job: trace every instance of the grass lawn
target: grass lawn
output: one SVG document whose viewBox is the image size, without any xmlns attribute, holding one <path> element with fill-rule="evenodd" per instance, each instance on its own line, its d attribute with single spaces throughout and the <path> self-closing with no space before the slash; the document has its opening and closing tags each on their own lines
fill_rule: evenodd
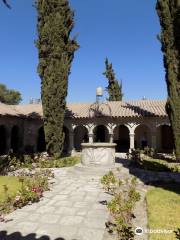
<svg viewBox="0 0 180 240">
<path fill-rule="evenodd" d="M 147 199 L 148 217 L 148 221 L 149 229 L 168 229 L 177 230 L 178 227 L 180 227 L 180 189 L 179 184 L 171 183 L 173 184 L 164 184 L 160 186 L 156 187 L 152 187 L 148 192 L 146 197 Z M 170 234 L 159 234 L 155 233 L 157 234 L 149 234 L 149 240 L 175 240 L 176 238 L 174 233 Z"/>
<path fill-rule="evenodd" d="M 0 176 L 0 201 L 4 200 L 4 189 L 3 185 L 7 185 L 8 189 L 8 192 L 13 195 L 17 192 L 21 185 L 22 184 L 18 181 L 17 177 L 11 176 Z"/>
</svg>

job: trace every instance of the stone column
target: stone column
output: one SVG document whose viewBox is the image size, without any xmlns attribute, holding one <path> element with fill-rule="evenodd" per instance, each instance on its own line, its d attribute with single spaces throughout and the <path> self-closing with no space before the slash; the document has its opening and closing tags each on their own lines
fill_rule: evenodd
<svg viewBox="0 0 180 240">
<path fill-rule="evenodd" d="M 109 133 L 109 142 L 112 143 L 113 143 L 113 133 Z"/>
<path fill-rule="evenodd" d="M 157 148 L 156 143 L 157 145 L 156 141 L 157 143 L 156 138 L 156 133 L 152 133 L 151 142 L 151 147 L 155 149 Z"/>
<path fill-rule="evenodd" d="M 88 134 L 89 138 L 89 143 L 93 143 L 93 133 L 90 133 Z"/>
<path fill-rule="evenodd" d="M 133 148 L 134 150 L 134 138 L 135 134 L 134 133 L 130 133 L 129 135 L 130 139 L 130 147 L 129 151 L 130 153 Z"/>
<path fill-rule="evenodd" d="M 71 155 L 74 151 L 74 133 L 75 132 L 71 131 L 69 133 L 69 147 L 68 151 Z"/>
</svg>

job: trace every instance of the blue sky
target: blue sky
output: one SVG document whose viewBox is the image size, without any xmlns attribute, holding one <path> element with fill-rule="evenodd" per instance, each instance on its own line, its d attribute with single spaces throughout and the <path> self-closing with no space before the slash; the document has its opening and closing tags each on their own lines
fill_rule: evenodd
<svg viewBox="0 0 180 240">
<path fill-rule="evenodd" d="M 81 48 L 76 52 L 72 67 L 69 82 L 68 102 L 89 102 L 95 100 L 95 88 L 101 85 L 104 89 L 107 85 L 107 81 L 102 74 L 105 68 L 104 63 L 106 55 L 113 64 L 117 79 L 122 80 L 123 86 L 124 100 L 135 99 L 140 99 L 144 96 L 149 99 L 165 99 L 167 94 L 164 76 L 164 70 L 160 43 L 158 41 L 156 36 L 160 31 L 159 21 L 155 9 L 156 0 L 133 0 L 129 1 L 125 0 L 70 0 L 70 4 L 75 11 L 75 27 L 72 34 L 78 34 L 78 42 Z M 0 44 L 0 82 L 6 84 L 9 88 L 13 88 L 18 90 L 22 93 L 23 103 L 27 103 L 31 97 L 36 98 L 40 98 L 40 80 L 37 73 L 38 55 L 34 42 L 37 38 L 36 25 L 36 11 L 31 0 L 8 0 L 12 7 L 11 11 L 2 4 L 0 4 L 0 27 L 1 31 Z"/>
</svg>

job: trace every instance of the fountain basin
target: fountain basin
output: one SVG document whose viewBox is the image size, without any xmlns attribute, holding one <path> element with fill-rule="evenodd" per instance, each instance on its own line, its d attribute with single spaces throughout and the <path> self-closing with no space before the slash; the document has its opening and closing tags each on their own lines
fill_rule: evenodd
<svg viewBox="0 0 180 240">
<path fill-rule="evenodd" d="M 114 143 L 83 143 L 81 144 L 82 148 L 82 154 L 81 161 L 82 165 L 89 166 L 111 166 L 115 164 L 115 148 L 116 144 Z"/>
</svg>

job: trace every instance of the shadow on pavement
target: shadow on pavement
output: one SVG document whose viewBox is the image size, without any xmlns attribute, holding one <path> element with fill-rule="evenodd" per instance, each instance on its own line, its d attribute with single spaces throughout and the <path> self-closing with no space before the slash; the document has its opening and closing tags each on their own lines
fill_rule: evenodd
<svg viewBox="0 0 180 240">
<path fill-rule="evenodd" d="M 0 231 L 0 240 L 66 240 L 65 238 L 59 237 L 55 239 L 53 239 L 50 237 L 46 235 L 44 235 L 38 238 L 36 235 L 36 233 L 31 233 L 27 235 L 23 236 L 22 235 L 20 232 L 16 232 L 9 234 L 5 231 Z M 75 240 L 77 239 L 73 239 L 71 240 Z"/>
</svg>

